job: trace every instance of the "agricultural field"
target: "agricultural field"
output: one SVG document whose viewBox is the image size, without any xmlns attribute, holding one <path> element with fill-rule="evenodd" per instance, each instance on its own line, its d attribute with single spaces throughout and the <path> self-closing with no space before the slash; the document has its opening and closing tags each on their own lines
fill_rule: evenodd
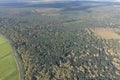
<svg viewBox="0 0 120 80">
<path fill-rule="evenodd" d="M 0 36 L 0 80 L 18 80 L 18 75 L 17 68 L 13 55 L 11 47 L 8 41 L 2 36 Z"/>
</svg>

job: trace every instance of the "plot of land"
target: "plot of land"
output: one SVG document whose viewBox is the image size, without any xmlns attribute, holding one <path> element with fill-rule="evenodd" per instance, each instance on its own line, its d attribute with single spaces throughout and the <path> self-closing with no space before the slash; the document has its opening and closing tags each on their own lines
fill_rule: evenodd
<svg viewBox="0 0 120 80">
<path fill-rule="evenodd" d="M 59 16 L 61 14 L 55 14 L 49 13 L 51 14 L 44 14 L 44 13 L 40 15 L 45 16 Z"/>
<path fill-rule="evenodd" d="M 4 37 L 0 36 L 0 80 L 18 80 L 18 73 L 16 64 L 13 56 L 12 55 L 12 50 L 9 43 Z"/>
<path fill-rule="evenodd" d="M 46 12 L 44 13 L 51 12 L 56 12 L 62 10 L 61 8 L 37 8 L 36 10 L 35 8 L 33 12 L 37 12 L 39 13 Z"/>
<path fill-rule="evenodd" d="M 18 9 L 10 9 L 8 10 L 9 14 L 14 15 L 16 15 L 20 13 Z"/>
<path fill-rule="evenodd" d="M 117 29 L 109 28 L 95 28 L 94 31 L 97 35 L 104 39 L 120 39 L 120 35 L 119 35 L 114 31 Z"/>
</svg>

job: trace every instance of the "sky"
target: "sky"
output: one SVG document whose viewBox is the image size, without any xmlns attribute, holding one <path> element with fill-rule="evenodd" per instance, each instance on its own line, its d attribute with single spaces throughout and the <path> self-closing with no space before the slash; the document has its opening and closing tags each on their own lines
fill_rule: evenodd
<svg viewBox="0 0 120 80">
<path fill-rule="evenodd" d="M 0 0 L 0 2 L 16 2 L 14 1 L 21 2 L 37 2 L 38 1 L 45 2 L 58 1 L 109 1 L 116 2 L 120 2 L 120 0 Z"/>
</svg>

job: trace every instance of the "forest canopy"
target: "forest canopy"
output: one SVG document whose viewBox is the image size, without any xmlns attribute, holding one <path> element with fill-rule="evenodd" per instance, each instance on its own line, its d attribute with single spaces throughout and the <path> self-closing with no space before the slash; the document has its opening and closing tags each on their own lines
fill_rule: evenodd
<svg viewBox="0 0 120 80">
<path fill-rule="evenodd" d="M 19 61 L 23 67 L 22 68 L 23 80 L 90 80 L 94 79 L 99 80 L 116 80 L 120 79 L 120 59 L 119 51 L 120 45 L 120 22 L 119 24 L 120 18 L 120 11 L 119 7 L 120 7 L 119 3 L 107 2 L 95 2 L 73 1 L 71 2 L 45 3 L 30 4 L 22 3 L 19 5 L 12 3 L 5 4 L 0 6 L 0 34 L 8 38 L 11 43 L 12 47 L 14 48 L 20 59 Z M 103 35 L 107 35 L 108 35 L 107 37 Z"/>
</svg>

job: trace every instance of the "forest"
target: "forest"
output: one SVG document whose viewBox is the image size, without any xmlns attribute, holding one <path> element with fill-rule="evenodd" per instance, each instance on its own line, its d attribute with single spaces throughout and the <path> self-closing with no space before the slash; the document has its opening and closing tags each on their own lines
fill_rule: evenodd
<svg viewBox="0 0 120 80">
<path fill-rule="evenodd" d="M 115 38 L 114 35 L 115 35 L 120 36 L 120 10 L 120 6 L 118 3 L 104 2 L 94 2 L 75 1 L 71 2 L 67 2 L 45 3 L 38 3 L 34 4 L 22 3 L 18 5 L 16 3 L 6 4 L 0 4 L 0 34 L 6 37 L 10 41 L 11 45 L 15 50 L 19 58 L 19 61 L 21 66 L 22 80 L 119 80 L 120 78 L 120 49 L 119 51 L 120 45 L 120 37 Z M 99 30 L 104 31 L 104 34 L 108 34 L 104 30 L 108 30 L 106 31 L 111 33 L 114 36 L 108 35 L 110 38 L 103 37 L 100 33 L 99 35 Z M 25 6 L 20 6 L 23 4 Z"/>
</svg>

